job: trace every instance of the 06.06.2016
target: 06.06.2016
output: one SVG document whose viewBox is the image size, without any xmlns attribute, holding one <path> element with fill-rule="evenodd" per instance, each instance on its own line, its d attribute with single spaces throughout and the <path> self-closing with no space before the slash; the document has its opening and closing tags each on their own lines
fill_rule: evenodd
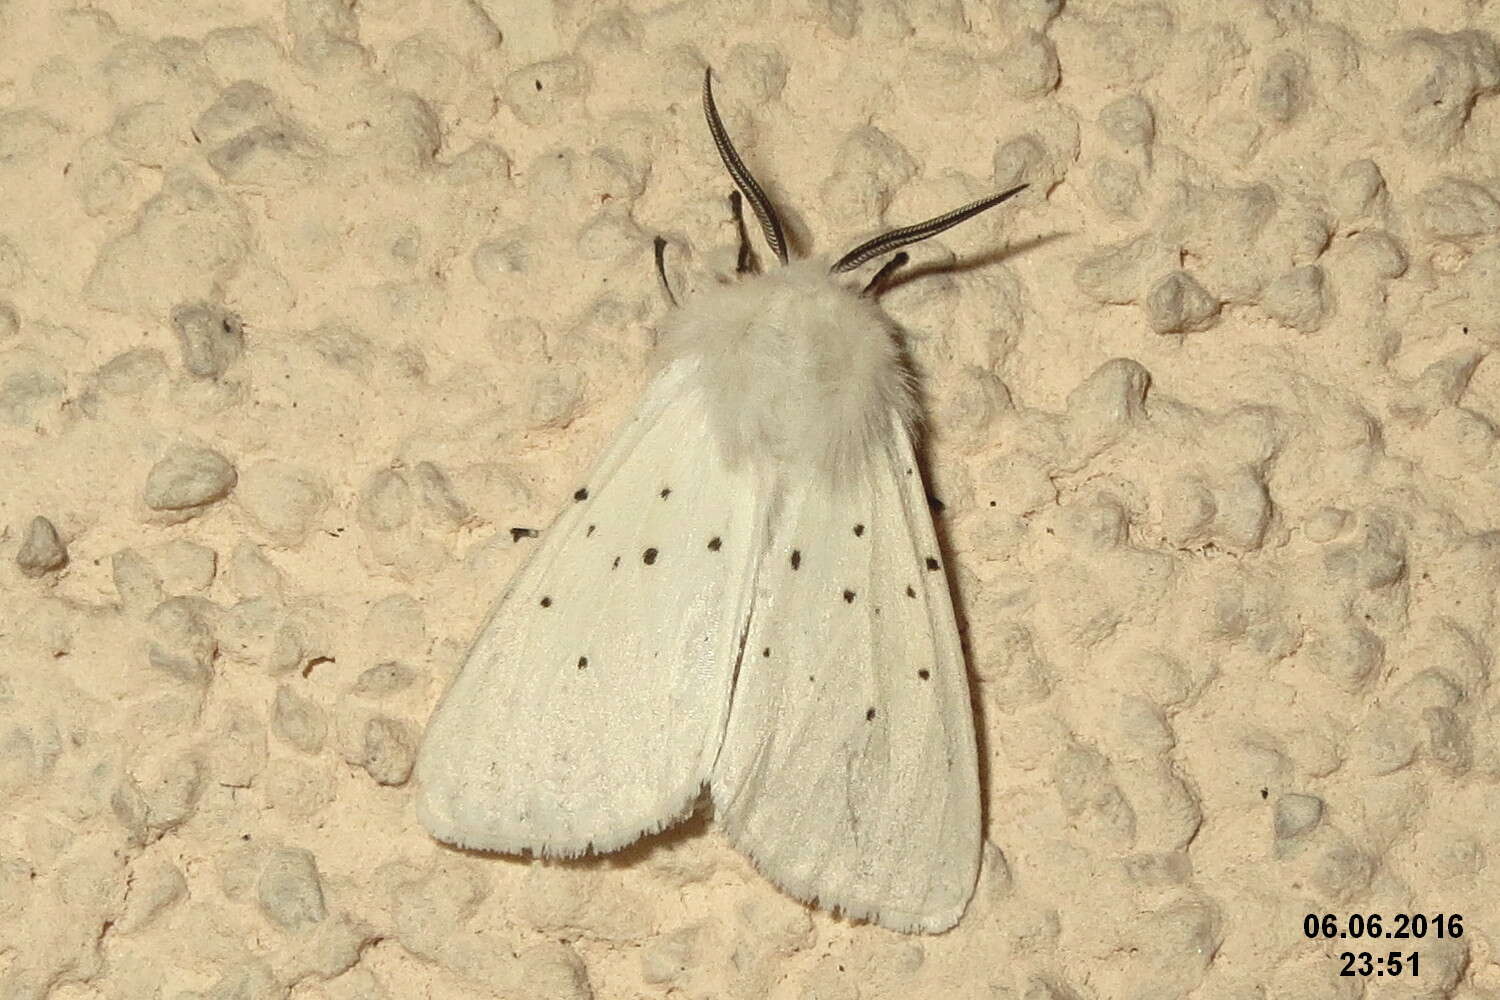
<svg viewBox="0 0 1500 1000">
<path fill-rule="evenodd" d="M 1398 913 L 1387 917 L 1377 913 L 1351 914 L 1341 920 L 1337 915 L 1329 913 L 1320 914 L 1310 913 L 1305 915 L 1303 925 L 1304 936 L 1311 939 L 1381 938 L 1390 939 L 1422 939 L 1430 935 L 1438 939 L 1462 937 L 1464 931 L 1462 914 L 1441 912 L 1430 915 Z"/>
</svg>

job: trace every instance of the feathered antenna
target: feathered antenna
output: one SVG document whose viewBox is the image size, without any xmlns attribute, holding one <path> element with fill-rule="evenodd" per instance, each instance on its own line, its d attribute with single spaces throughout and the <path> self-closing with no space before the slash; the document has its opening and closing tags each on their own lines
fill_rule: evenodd
<svg viewBox="0 0 1500 1000">
<path fill-rule="evenodd" d="M 895 229 L 862 243 L 847 253 L 832 265 L 830 273 L 847 272 L 876 257 L 943 232 L 1003 202 L 1024 190 L 1029 185 L 1023 184 L 996 195 L 990 196 L 920 223 Z"/>
<path fill-rule="evenodd" d="M 712 69 L 705 68 L 703 99 L 705 113 L 713 139 L 727 171 L 750 205 L 759 222 L 769 248 L 783 265 L 788 262 L 788 251 L 781 223 L 769 199 L 744 164 L 728 136 L 714 103 L 711 84 Z"/>
</svg>

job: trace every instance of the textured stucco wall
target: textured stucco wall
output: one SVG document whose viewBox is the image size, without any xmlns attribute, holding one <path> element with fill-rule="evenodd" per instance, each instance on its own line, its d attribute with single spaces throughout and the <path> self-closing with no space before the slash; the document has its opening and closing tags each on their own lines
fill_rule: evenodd
<svg viewBox="0 0 1500 1000">
<path fill-rule="evenodd" d="M 1500 369 L 1485 359 L 1500 333 L 1500 5 L 1452 2 L 905 3 L 875 0 L 604 5 L 310 0 L 60 4 L 9 0 L 0 9 L 0 997 L 17 998 L 743 997 L 1354 998 L 1330 945 L 1302 938 L 1305 912 L 1463 913 L 1465 937 L 1388 945 L 1421 952 L 1421 979 L 1384 986 L 1392 996 L 1496 997 L 1500 728 L 1490 675 L 1500 572 Z M 511 527 L 544 528 L 644 385 L 661 302 L 649 255 L 654 234 L 671 239 L 674 281 L 700 284 L 733 259 L 723 176 L 700 116 L 699 80 L 709 62 L 735 140 L 787 215 L 799 251 L 829 252 L 1024 178 L 1024 196 L 914 252 L 934 273 L 891 290 L 884 303 L 906 329 L 928 401 L 925 456 L 967 639 L 984 757 L 988 844 L 978 892 L 962 924 L 942 937 L 904 937 L 804 909 L 761 881 L 702 818 L 606 861 L 549 866 L 441 849 L 414 822 L 406 771 L 423 723 L 491 602 L 529 549 Z"/>
</svg>

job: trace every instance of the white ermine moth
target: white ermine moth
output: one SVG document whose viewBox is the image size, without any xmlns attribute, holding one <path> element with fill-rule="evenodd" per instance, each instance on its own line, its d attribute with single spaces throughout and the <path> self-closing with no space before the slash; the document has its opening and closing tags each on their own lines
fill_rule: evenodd
<svg viewBox="0 0 1500 1000">
<path fill-rule="evenodd" d="M 660 366 L 637 409 L 501 597 L 428 724 L 416 765 L 418 818 L 433 837 L 465 848 L 560 857 L 616 850 L 689 814 L 707 785 L 718 825 L 768 879 L 796 898 L 903 932 L 948 930 L 961 918 L 975 887 L 982 841 L 976 746 L 963 654 L 911 432 L 917 404 L 895 326 L 874 301 L 883 280 L 907 258 L 898 252 L 863 289 L 843 276 L 858 266 L 960 223 L 1018 193 L 1019 187 L 863 243 L 836 261 L 790 261 L 781 222 L 723 130 L 706 72 L 702 99 L 711 134 L 733 182 L 751 206 L 779 266 L 755 275 L 741 246 L 741 281 L 698 293 L 671 313 L 660 334 Z"/>
</svg>

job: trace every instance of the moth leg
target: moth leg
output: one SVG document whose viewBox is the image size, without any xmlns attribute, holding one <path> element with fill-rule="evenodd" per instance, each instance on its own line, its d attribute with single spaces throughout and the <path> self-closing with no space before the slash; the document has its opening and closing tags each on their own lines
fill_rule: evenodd
<svg viewBox="0 0 1500 1000">
<path fill-rule="evenodd" d="M 893 273 L 908 262 L 910 255 L 903 251 L 898 253 L 885 263 L 869 281 L 860 294 L 866 296 L 878 295 L 883 288 L 882 287 Z"/>
<path fill-rule="evenodd" d="M 654 252 L 655 266 L 662 291 L 672 307 L 678 307 L 678 302 L 672 290 L 665 271 L 664 256 L 667 241 L 659 235 L 654 238 Z"/>
<path fill-rule="evenodd" d="M 751 272 L 753 268 L 753 262 L 749 240 L 743 214 L 743 201 L 740 193 L 737 189 L 730 192 L 729 200 L 738 240 L 738 250 L 736 268 L 736 273 L 741 275 Z"/>
</svg>

